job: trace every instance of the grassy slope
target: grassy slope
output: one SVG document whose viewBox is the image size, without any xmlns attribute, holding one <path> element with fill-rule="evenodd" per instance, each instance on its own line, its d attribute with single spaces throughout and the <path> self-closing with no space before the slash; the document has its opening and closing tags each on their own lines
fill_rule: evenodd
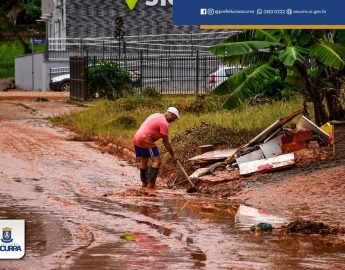
<svg viewBox="0 0 345 270">
<path fill-rule="evenodd" d="M 105 146 L 110 142 L 133 151 L 132 139 L 137 129 L 147 116 L 155 112 L 164 112 L 168 106 L 176 106 L 180 111 L 181 119 L 171 124 L 170 137 L 177 157 L 182 161 L 183 165 L 188 172 L 192 172 L 192 164 L 186 160 L 195 154 L 196 146 L 204 144 L 216 144 L 220 142 L 223 147 L 236 147 L 250 140 L 260 131 L 268 126 L 280 117 L 291 113 L 301 108 L 302 98 L 298 96 L 286 102 L 278 101 L 269 104 L 253 107 L 246 105 L 237 110 L 229 111 L 218 109 L 222 98 L 207 97 L 203 103 L 196 102 L 194 96 L 176 96 L 164 97 L 160 100 L 155 100 L 139 96 L 114 101 L 100 100 L 91 102 L 89 108 L 83 111 L 50 119 L 55 124 L 69 128 L 79 134 L 82 140 L 101 140 Z M 158 145 L 162 153 L 163 161 L 160 176 L 166 177 L 178 173 L 183 180 L 181 173 L 170 160 L 160 140 Z"/>
<path fill-rule="evenodd" d="M 229 111 L 224 110 L 206 111 L 205 108 L 200 110 L 199 103 L 195 103 L 195 97 L 175 96 L 173 97 L 165 97 L 160 100 L 154 100 L 142 97 L 133 97 L 114 101 L 100 100 L 92 102 L 89 108 L 84 111 L 51 119 L 52 123 L 65 126 L 80 134 L 82 138 L 86 140 L 91 139 L 95 136 L 107 140 L 112 141 L 124 147 L 132 148 L 131 140 L 136 130 L 149 114 L 156 112 L 164 112 L 168 106 L 176 106 L 181 112 L 181 119 L 171 125 L 170 134 L 171 138 L 200 123 L 205 122 L 218 125 L 236 130 L 261 130 L 268 126 L 278 118 L 295 111 L 301 108 L 302 101 L 302 97 L 296 97 L 287 102 L 278 101 L 257 107 L 245 106 L 237 110 Z M 123 123 L 118 118 L 129 118 L 129 124 Z M 210 103 L 207 99 L 204 103 Z"/>
<path fill-rule="evenodd" d="M 24 50 L 22 46 L 19 41 L 15 41 L 11 42 L 0 42 L 0 78 L 10 78 L 14 77 L 14 63 L 15 57 L 20 56 L 24 54 Z M 34 45 L 34 50 L 35 52 L 39 52 L 44 50 L 44 45 Z"/>
</svg>

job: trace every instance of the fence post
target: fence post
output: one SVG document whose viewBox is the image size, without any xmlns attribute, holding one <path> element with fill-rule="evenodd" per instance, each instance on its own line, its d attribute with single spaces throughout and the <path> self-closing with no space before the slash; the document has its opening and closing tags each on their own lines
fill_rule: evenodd
<svg viewBox="0 0 345 270">
<path fill-rule="evenodd" d="M 80 56 L 83 56 L 83 40 L 81 37 L 80 42 Z"/>
<path fill-rule="evenodd" d="M 200 62 L 199 55 L 199 50 L 197 50 L 196 53 L 196 95 L 199 95 L 199 77 L 200 65 L 199 60 Z"/>
<path fill-rule="evenodd" d="M 126 41 L 123 41 L 123 52 L 125 56 L 127 52 L 127 51 L 126 48 L 127 50 L 126 46 L 127 48 L 126 43 Z"/>
<path fill-rule="evenodd" d="M 143 91 L 143 50 L 140 50 L 140 82 L 141 80 L 140 89 L 140 93 L 144 92 Z"/>
<path fill-rule="evenodd" d="M 162 90 L 163 88 L 163 66 L 162 55 L 160 55 L 159 71 L 160 75 L 159 84 L 160 94 L 164 93 L 163 92 Z"/>
</svg>

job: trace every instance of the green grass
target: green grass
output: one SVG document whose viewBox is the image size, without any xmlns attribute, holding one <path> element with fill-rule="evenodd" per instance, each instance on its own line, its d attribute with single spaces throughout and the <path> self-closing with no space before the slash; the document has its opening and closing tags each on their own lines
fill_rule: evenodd
<svg viewBox="0 0 345 270">
<path fill-rule="evenodd" d="M 170 106 L 175 106 L 180 110 L 181 119 L 171 124 L 170 129 L 170 136 L 176 155 L 183 163 L 188 172 L 192 172 L 192 164 L 186 160 L 195 154 L 196 146 L 204 144 L 213 144 L 231 148 L 240 146 L 248 141 L 279 118 L 301 109 L 303 101 L 303 97 L 297 96 L 287 101 L 276 101 L 271 104 L 262 105 L 255 107 L 245 105 L 236 110 L 228 111 L 219 109 L 224 97 L 208 96 L 202 101 L 194 96 L 165 96 L 160 99 L 152 99 L 141 96 L 135 96 L 114 101 L 104 100 L 98 100 L 88 103 L 89 108 L 79 112 L 49 119 L 54 124 L 66 127 L 76 132 L 80 140 L 100 140 L 106 146 L 110 141 L 118 146 L 133 150 L 132 138 L 140 124 L 151 114 L 155 112 L 164 112 Z M 166 152 L 160 139 L 158 146 L 161 150 L 163 159 L 161 176 L 166 177 L 177 172 L 174 164 L 168 160 L 169 156 Z"/>
<path fill-rule="evenodd" d="M 170 134 L 171 138 L 203 122 L 205 122 L 236 130 L 261 130 L 267 127 L 280 117 L 291 113 L 301 108 L 302 101 L 302 97 L 297 96 L 288 101 L 276 101 L 271 104 L 262 105 L 257 107 L 246 105 L 236 110 L 228 111 L 220 109 L 206 112 L 204 108 L 194 113 L 193 108 L 198 105 L 193 96 L 174 96 L 164 97 L 160 100 L 154 100 L 139 96 L 121 99 L 115 101 L 99 100 L 91 102 L 89 108 L 83 111 L 60 117 L 52 118 L 51 121 L 56 124 L 65 126 L 80 134 L 83 139 L 91 139 L 95 136 L 107 140 L 113 141 L 127 147 L 131 146 L 131 140 L 138 127 L 149 115 L 155 112 L 164 112 L 168 106 L 176 106 L 180 111 L 182 118 L 171 125 Z M 129 118 L 130 125 L 126 126 L 119 124 L 118 119 Z M 208 103 L 207 99 L 203 103 Z"/>
<path fill-rule="evenodd" d="M 0 42 L 0 78 L 10 78 L 15 76 L 14 65 L 15 57 L 19 56 L 24 55 L 24 49 L 19 41 L 14 41 L 12 42 Z M 34 45 L 34 51 L 36 52 L 40 52 L 44 50 L 44 45 Z"/>
</svg>

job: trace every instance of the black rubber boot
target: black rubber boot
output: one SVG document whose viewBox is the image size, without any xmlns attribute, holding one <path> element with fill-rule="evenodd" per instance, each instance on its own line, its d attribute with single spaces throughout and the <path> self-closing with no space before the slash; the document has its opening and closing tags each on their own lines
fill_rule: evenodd
<svg viewBox="0 0 345 270">
<path fill-rule="evenodd" d="M 146 168 L 144 169 L 140 169 L 140 176 L 142 183 L 142 187 L 147 187 L 148 183 L 148 169 Z"/>
<path fill-rule="evenodd" d="M 148 170 L 148 179 L 149 185 L 150 187 L 154 187 L 155 185 L 156 180 L 158 175 L 159 169 L 160 168 L 156 168 L 150 167 Z"/>
</svg>

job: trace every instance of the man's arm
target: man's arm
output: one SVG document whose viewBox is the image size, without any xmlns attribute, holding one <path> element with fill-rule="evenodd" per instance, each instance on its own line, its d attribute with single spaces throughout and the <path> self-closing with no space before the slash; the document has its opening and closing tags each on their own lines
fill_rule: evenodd
<svg viewBox="0 0 345 270">
<path fill-rule="evenodd" d="M 170 154 L 173 159 L 176 159 L 174 153 L 174 152 L 170 143 L 168 136 L 162 136 L 163 142 L 165 146 L 165 147 Z"/>
</svg>

